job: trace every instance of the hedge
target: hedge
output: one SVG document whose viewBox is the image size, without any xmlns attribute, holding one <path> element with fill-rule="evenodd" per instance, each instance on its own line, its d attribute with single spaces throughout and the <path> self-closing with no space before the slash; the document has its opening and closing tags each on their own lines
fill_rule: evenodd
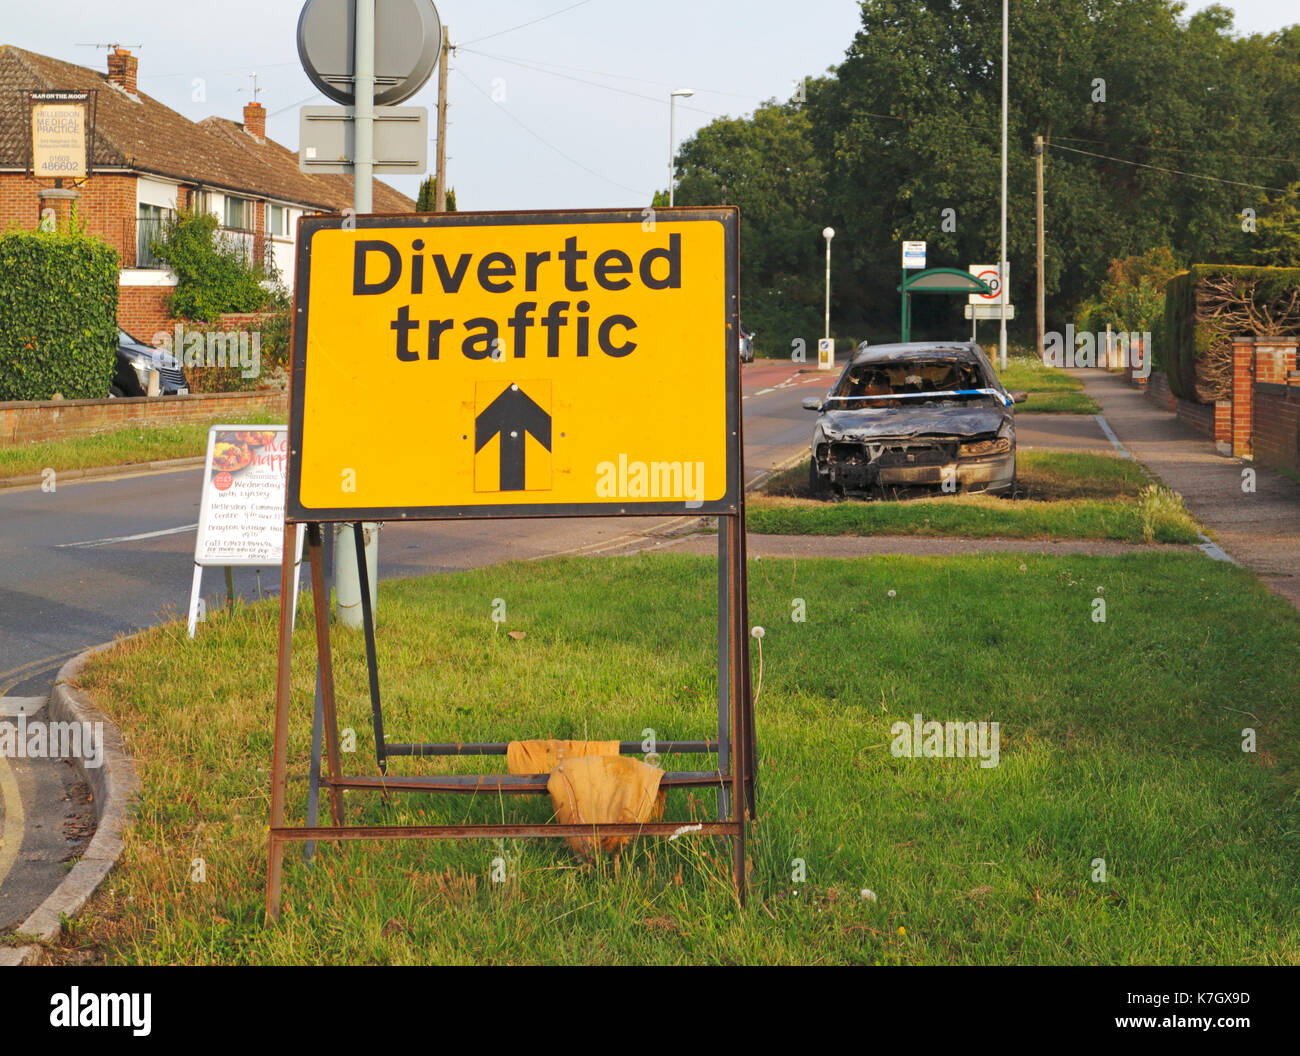
<svg viewBox="0 0 1300 1056">
<path fill-rule="evenodd" d="M 1231 395 L 1231 343 L 1234 336 L 1266 337 L 1300 335 L 1300 268 L 1285 268 L 1198 264 L 1172 277 L 1167 285 L 1163 330 L 1154 355 L 1154 366 L 1165 371 L 1172 392 L 1181 399 L 1209 404 Z"/>
<path fill-rule="evenodd" d="M 0 235 L 0 401 L 51 399 L 56 393 L 67 399 L 106 398 L 115 371 L 117 346 L 118 255 L 114 249 L 98 239 L 77 233 L 12 231 Z"/>
</svg>

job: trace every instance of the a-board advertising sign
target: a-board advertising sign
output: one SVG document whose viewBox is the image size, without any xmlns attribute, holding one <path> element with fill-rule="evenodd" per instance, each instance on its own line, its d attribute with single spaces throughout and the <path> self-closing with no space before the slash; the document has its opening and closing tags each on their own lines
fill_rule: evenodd
<svg viewBox="0 0 1300 1056">
<path fill-rule="evenodd" d="M 287 425 L 215 425 L 209 430 L 194 559 L 195 566 L 189 612 L 189 635 L 194 636 L 198 615 L 202 568 L 210 566 L 280 567 L 282 560 L 286 483 L 289 445 Z M 303 533 L 299 528 L 295 560 L 294 594 L 296 599 Z"/>
<path fill-rule="evenodd" d="M 48 91 L 29 93 L 31 113 L 31 145 L 32 173 L 39 178 L 83 178 L 88 175 L 87 154 L 90 92 L 86 91 Z"/>
<path fill-rule="evenodd" d="M 699 209 L 305 217 L 299 224 L 296 280 L 288 511 L 291 521 L 386 520 L 469 516 L 730 513 L 739 509 L 739 431 L 737 390 L 736 210 L 723 207 Z"/>
</svg>

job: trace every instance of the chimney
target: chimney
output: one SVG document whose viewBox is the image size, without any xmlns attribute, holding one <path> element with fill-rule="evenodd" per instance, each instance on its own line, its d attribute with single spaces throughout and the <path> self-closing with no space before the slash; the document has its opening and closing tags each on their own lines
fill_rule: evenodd
<svg viewBox="0 0 1300 1056">
<path fill-rule="evenodd" d="M 131 95 L 137 95 L 137 80 L 138 60 L 128 49 L 115 46 L 108 56 L 108 79 Z"/>
<path fill-rule="evenodd" d="M 246 104 L 243 109 L 243 121 L 245 130 L 260 141 L 265 139 L 265 131 L 266 113 L 265 109 L 261 104 L 254 101 Z"/>
</svg>

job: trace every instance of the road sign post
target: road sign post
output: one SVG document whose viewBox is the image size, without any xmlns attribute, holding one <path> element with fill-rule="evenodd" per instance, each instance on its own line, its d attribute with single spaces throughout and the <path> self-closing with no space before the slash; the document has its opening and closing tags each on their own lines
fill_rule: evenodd
<svg viewBox="0 0 1300 1056">
<path fill-rule="evenodd" d="M 419 91 L 437 66 L 443 43 L 442 25 L 432 0 L 307 0 L 300 13 L 297 30 L 297 46 L 304 70 L 318 89 L 337 102 L 352 105 L 353 145 L 354 213 L 359 216 L 371 212 L 375 161 L 374 144 L 375 104 L 395 105 Z M 349 526 L 341 526 L 335 554 L 335 589 L 340 623 L 356 629 L 362 625 L 359 570 L 354 568 Z M 377 606 L 378 550 L 378 524 L 370 523 L 365 526 L 365 560 L 373 570 L 371 607 Z M 308 160 L 303 154 L 300 167 Z"/>
<path fill-rule="evenodd" d="M 267 918 L 277 917 L 285 842 L 591 835 L 672 835 L 684 822 L 585 825 L 513 824 L 382 827 L 343 825 L 343 795 L 346 791 L 545 793 L 547 775 L 390 775 L 391 759 L 506 754 L 505 742 L 391 743 L 385 739 L 369 573 L 355 540 L 378 776 L 345 776 L 341 769 L 326 589 L 321 571 L 322 524 L 382 520 L 489 519 L 495 517 L 710 515 L 718 517 L 718 731 L 716 739 L 658 742 L 658 754 L 717 754 L 717 769 L 666 771 L 661 788 L 715 788 L 719 793 L 719 820 L 702 823 L 700 831 L 731 837 L 737 896 L 744 897 L 744 838 L 755 804 L 752 698 L 750 690 L 738 340 L 737 210 L 723 207 L 660 210 L 648 232 L 640 210 L 563 213 L 463 213 L 309 218 L 300 220 L 294 318 L 286 533 L 305 523 L 312 571 L 325 764 L 319 783 L 329 794 L 332 825 L 286 825 L 291 637 L 288 609 L 281 610 L 267 889 Z M 639 739 L 619 743 L 623 755 L 643 751 Z M 683 377 L 691 377 L 690 400 L 683 397 Z"/>
</svg>

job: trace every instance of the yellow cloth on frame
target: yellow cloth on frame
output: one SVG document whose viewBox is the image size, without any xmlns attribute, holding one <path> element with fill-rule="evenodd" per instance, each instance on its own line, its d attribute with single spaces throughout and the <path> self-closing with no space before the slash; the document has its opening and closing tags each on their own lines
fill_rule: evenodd
<svg viewBox="0 0 1300 1056">
<path fill-rule="evenodd" d="M 609 756 L 619 756 L 620 741 L 529 740 L 509 742 L 507 746 L 507 764 L 509 774 L 543 774 L 552 772 L 558 764 L 568 759 L 594 755 Z"/>
<path fill-rule="evenodd" d="M 547 785 L 558 822 L 562 824 L 642 823 L 662 817 L 665 796 L 659 787 L 663 773 L 661 769 L 630 757 L 600 754 L 566 759 L 552 771 Z M 611 854 L 630 840 L 631 836 L 607 836 L 599 838 L 584 836 L 565 838 L 571 849 L 580 856 L 589 857 L 598 849 Z"/>
</svg>

